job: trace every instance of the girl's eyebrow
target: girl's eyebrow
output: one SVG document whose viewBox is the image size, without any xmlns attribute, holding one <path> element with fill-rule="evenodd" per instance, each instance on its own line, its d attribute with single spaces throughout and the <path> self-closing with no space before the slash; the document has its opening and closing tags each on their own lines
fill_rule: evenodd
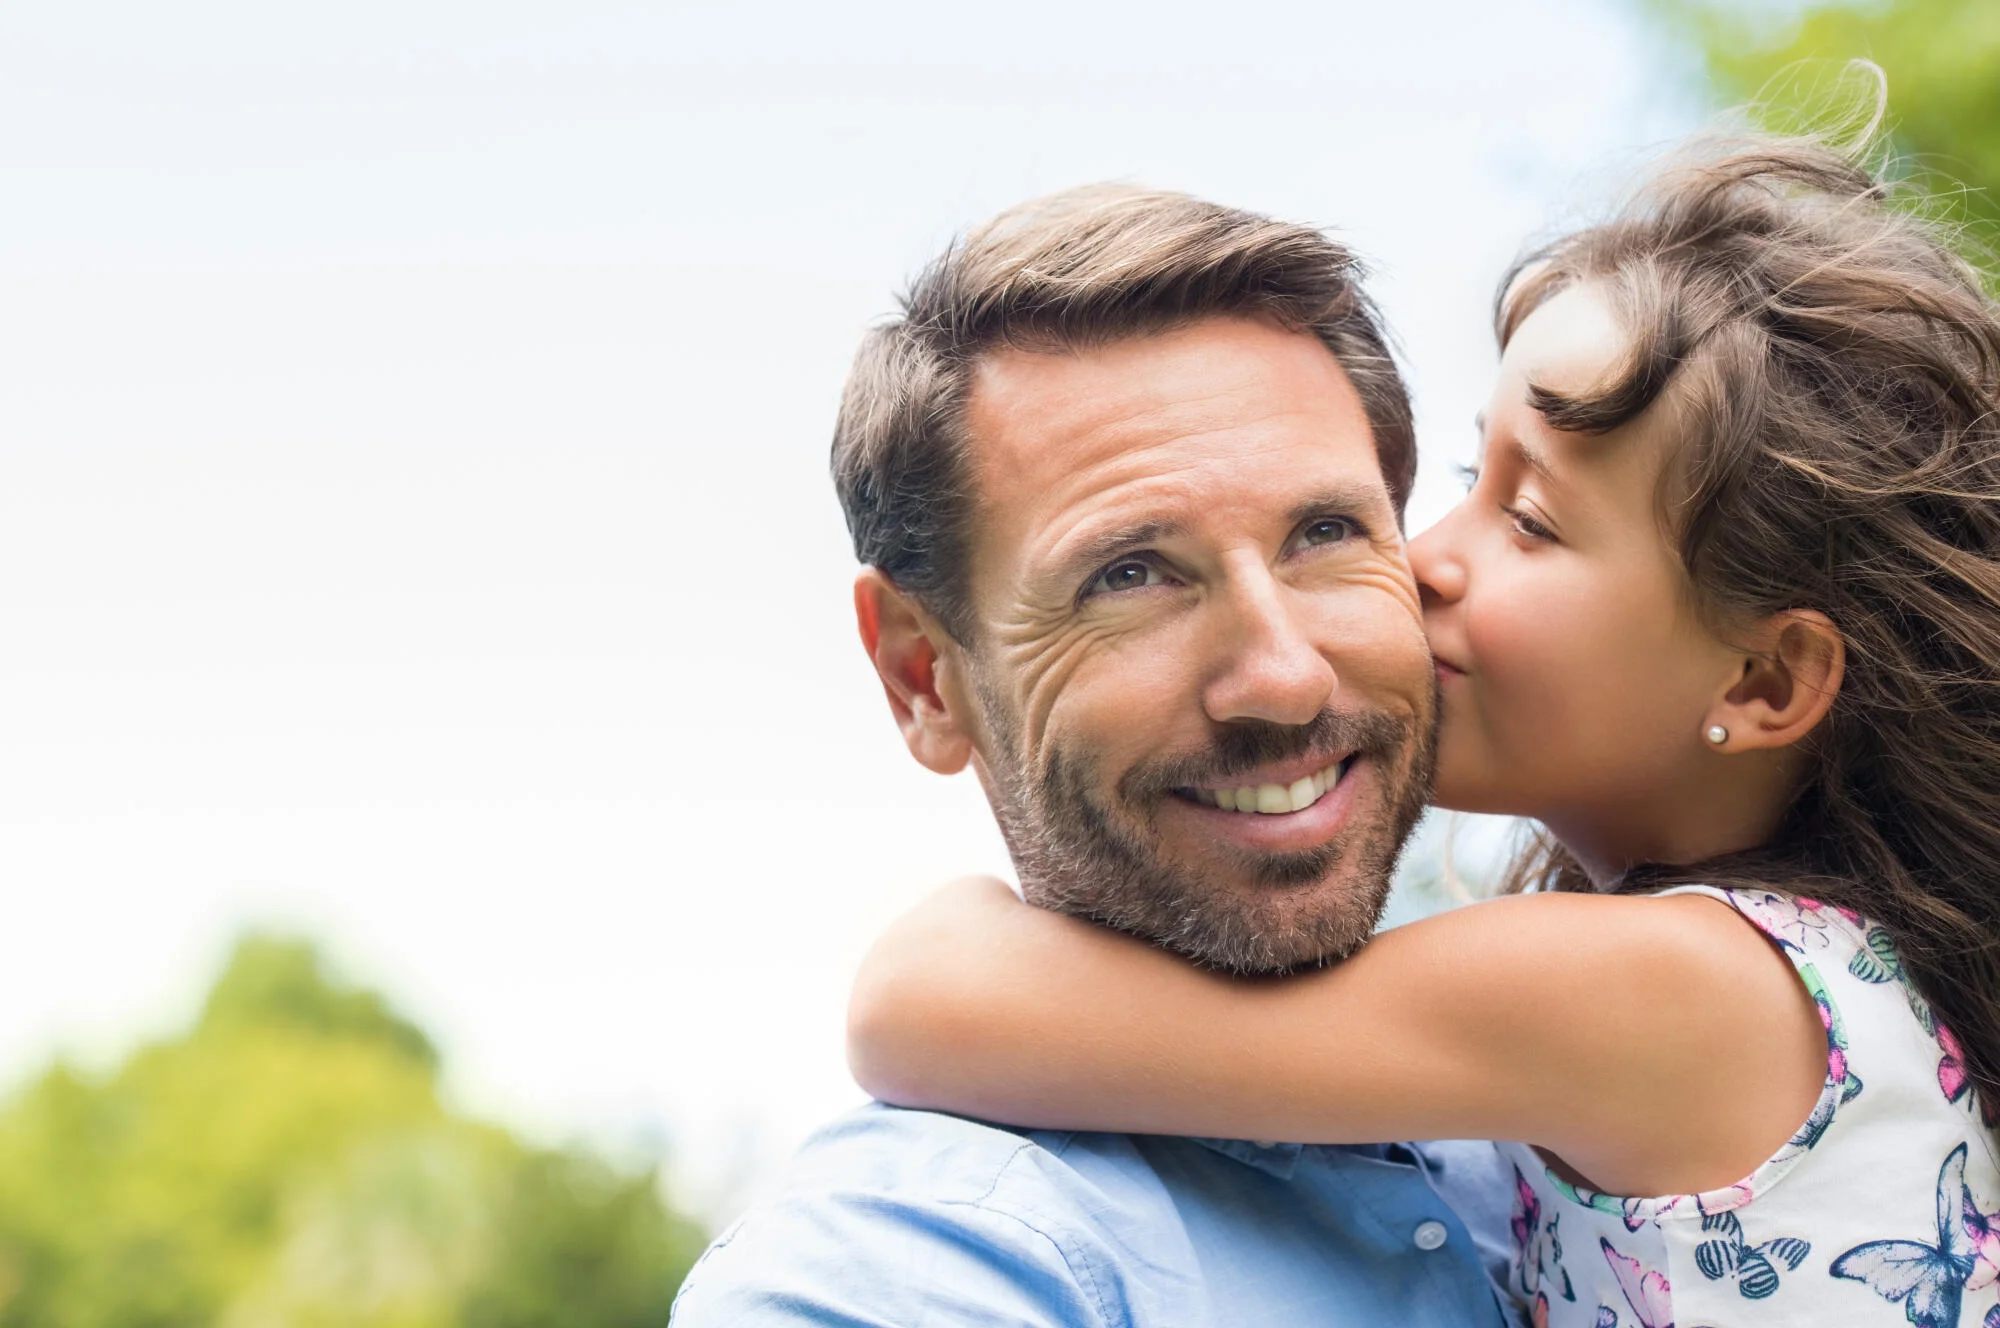
<svg viewBox="0 0 2000 1328">
<path fill-rule="evenodd" d="M 1510 446 L 1528 468 L 1552 484 L 1559 486 L 1563 483 L 1556 475 L 1556 464 L 1547 458 L 1549 453 L 1519 438 L 1508 438 L 1505 446 Z M 1486 437 L 1486 412 L 1482 410 L 1472 417 L 1472 426 L 1480 438 L 1480 453 L 1493 441 Z"/>
<path fill-rule="evenodd" d="M 1508 440 L 1526 465 L 1550 484 L 1560 486 L 1561 482 L 1547 453 L 1518 438 Z"/>
<path fill-rule="evenodd" d="M 1549 454 L 1518 436 L 1509 436 L 1500 440 L 1503 447 L 1511 450 L 1531 470 L 1552 486 L 1563 487 Z M 1485 436 L 1485 416 L 1483 412 L 1474 418 L 1479 428 L 1482 454 L 1489 450 L 1493 441 Z"/>
</svg>

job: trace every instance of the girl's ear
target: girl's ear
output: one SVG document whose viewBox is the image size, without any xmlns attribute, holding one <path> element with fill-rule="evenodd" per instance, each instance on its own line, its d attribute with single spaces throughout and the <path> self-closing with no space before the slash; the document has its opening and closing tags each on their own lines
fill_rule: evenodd
<svg viewBox="0 0 2000 1328">
<path fill-rule="evenodd" d="M 1825 614 L 1807 608 L 1775 614 L 1763 623 L 1750 652 L 1740 657 L 1740 670 L 1719 693 L 1704 723 L 1706 741 L 1716 750 L 1728 752 L 1783 748 L 1798 743 L 1820 723 L 1834 703 L 1844 676 L 1845 651 L 1843 635 Z"/>
<path fill-rule="evenodd" d="M 854 599 L 859 635 L 881 682 L 894 717 L 913 756 L 928 769 L 941 774 L 955 774 L 966 767 L 974 750 L 966 697 L 957 683 L 963 662 L 959 646 L 930 614 L 877 568 L 867 567 L 856 577 Z"/>
</svg>

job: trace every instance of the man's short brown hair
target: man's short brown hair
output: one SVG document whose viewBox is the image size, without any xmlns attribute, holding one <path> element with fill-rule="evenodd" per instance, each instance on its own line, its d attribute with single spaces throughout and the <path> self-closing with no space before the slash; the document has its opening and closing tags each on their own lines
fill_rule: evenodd
<svg viewBox="0 0 2000 1328">
<path fill-rule="evenodd" d="M 996 348 L 1083 349 L 1162 331 L 1210 316 L 1258 316 L 1317 335 L 1337 359 L 1363 403 L 1389 492 L 1400 513 L 1415 477 L 1416 451 L 1409 399 L 1376 309 L 1360 287 L 1364 268 L 1350 251 L 1320 232 L 1171 192 L 1103 184 L 1067 191 L 1014 208 L 950 248 L 922 272 L 901 300 L 901 315 L 871 330 L 859 350 L 843 394 L 832 450 L 832 472 L 859 561 L 876 567 L 921 603 L 962 643 L 975 634 L 964 569 L 972 486 L 964 460 L 966 402 L 978 358 Z"/>
</svg>

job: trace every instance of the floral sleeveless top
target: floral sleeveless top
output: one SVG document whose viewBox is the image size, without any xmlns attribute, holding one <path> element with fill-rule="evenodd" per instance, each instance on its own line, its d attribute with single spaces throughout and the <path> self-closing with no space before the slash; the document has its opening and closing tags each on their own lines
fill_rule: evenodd
<svg viewBox="0 0 2000 1328">
<path fill-rule="evenodd" d="M 1734 1187 L 1698 1194 L 1626 1199 L 1590 1192 L 1557 1179 L 1528 1146 L 1501 1145 L 1514 1167 L 1514 1286 L 1537 1328 L 1730 1328 L 1914 1325 L 1918 1328 L 2000 1328 L 2000 1175 L 1983 1104 L 1977 1101 L 1953 1036 L 1906 980 L 1886 930 L 1844 910 L 1771 892 L 1693 886 L 1662 893 L 1703 893 L 1728 903 L 1781 947 L 1815 1001 L 1827 1031 L 1828 1077 L 1813 1113 L 1780 1151 Z"/>
</svg>

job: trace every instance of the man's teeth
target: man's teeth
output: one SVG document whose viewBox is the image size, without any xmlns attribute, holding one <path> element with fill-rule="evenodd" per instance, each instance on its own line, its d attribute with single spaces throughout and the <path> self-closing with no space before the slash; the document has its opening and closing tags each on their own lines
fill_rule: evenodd
<svg viewBox="0 0 2000 1328">
<path fill-rule="evenodd" d="M 1338 763 L 1286 786 L 1277 784 L 1194 790 L 1196 799 L 1204 804 L 1230 811 L 1263 814 L 1286 814 L 1303 810 L 1312 805 L 1338 784 L 1345 763 Z"/>
</svg>

